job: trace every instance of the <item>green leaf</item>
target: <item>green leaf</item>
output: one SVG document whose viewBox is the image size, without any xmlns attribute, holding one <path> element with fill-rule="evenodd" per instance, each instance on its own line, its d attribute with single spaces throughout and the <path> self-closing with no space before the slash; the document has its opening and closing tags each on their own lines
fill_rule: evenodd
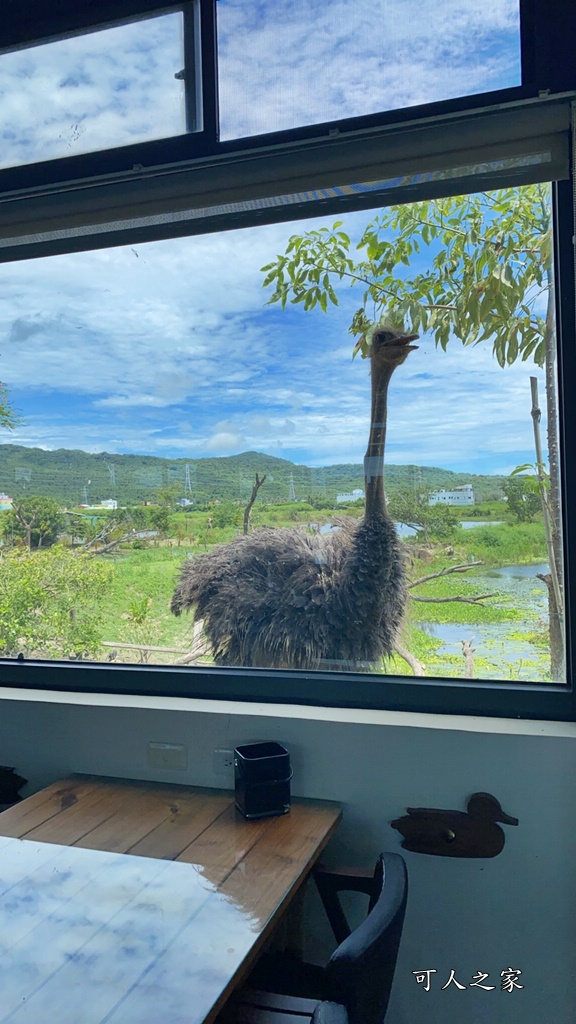
<svg viewBox="0 0 576 1024">
<path fill-rule="evenodd" d="M 505 347 L 503 339 L 497 338 L 494 344 L 494 353 L 496 357 L 498 363 L 501 368 L 504 368 L 506 364 Z"/>
<path fill-rule="evenodd" d="M 513 287 L 515 284 L 515 280 L 513 272 L 511 267 L 507 262 L 504 267 L 503 276 L 504 282 Z"/>
<path fill-rule="evenodd" d="M 544 339 L 538 345 L 535 351 L 534 356 L 534 360 L 537 365 L 541 367 L 544 365 L 546 353 Z"/>
<path fill-rule="evenodd" d="M 530 356 L 534 351 L 539 341 L 539 337 L 536 336 L 529 341 L 529 342 L 522 346 L 521 353 L 521 359 L 525 362 Z"/>
<path fill-rule="evenodd" d="M 510 365 L 515 362 L 518 354 L 518 344 L 516 330 L 515 327 L 509 332 L 508 339 L 507 364 Z"/>
</svg>

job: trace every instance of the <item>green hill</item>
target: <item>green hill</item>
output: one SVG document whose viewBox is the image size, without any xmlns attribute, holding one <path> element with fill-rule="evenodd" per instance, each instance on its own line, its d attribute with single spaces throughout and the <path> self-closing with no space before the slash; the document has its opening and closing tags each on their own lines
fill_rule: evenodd
<svg viewBox="0 0 576 1024">
<path fill-rule="evenodd" d="M 259 493 L 266 502 L 288 501 L 292 481 L 297 499 L 325 496 L 334 502 L 336 494 L 363 487 L 362 464 L 343 464 L 317 468 L 304 466 L 266 454 L 250 452 L 224 458 L 172 459 L 144 455 L 90 454 L 80 450 L 60 449 L 53 451 L 7 444 L 0 446 L 0 491 L 14 497 L 30 494 L 39 494 L 52 497 L 64 505 L 76 505 L 88 499 L 89 504 L 112 498 L 124 505 L 154 500 L 158 489 L 178 483 L 184 498 L 186 479 L 190 481 L 189 497 L 200 503 L 217 499 L 228 501 L 245 501 L 250 495 L 256 472 L 267 475 L 265 490 Z M 386 482 L 389 493 L 399 488 L 446 488 L 472 483 L 479 501 L 501 497 L 500 477 L 455 473 L 441 468 L 389 465 L 386 470 Z"/>
</svg>

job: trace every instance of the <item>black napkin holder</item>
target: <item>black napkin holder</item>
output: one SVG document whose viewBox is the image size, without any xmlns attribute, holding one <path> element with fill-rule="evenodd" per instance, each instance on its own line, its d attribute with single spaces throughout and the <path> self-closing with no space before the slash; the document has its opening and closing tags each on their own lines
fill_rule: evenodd
<svg viewBox="0 0 576 1024">
<path fill-rule="evenodd" d="M 292 774 L 289 752 L 278 742 L 260 742 L 241 745 L 234 750 L 235 787 L 235 802 L 238 809 L 248 820 L 288 813 L 290 806 L 290 781 Z"/>
</svg>

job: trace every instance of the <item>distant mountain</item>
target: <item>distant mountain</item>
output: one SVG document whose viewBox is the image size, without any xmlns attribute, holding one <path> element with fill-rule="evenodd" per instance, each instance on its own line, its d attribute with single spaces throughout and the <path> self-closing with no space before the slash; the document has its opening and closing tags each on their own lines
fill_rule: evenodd
<svg viewBox="0 0 576 1024">
<path fill-rule="evenodd" d="M 53 451 L 6 444 L 0 446 L 0 491 L 14 497 L 26 494 L 40 494 L 54 498 L 64 505 L 76 505 L 88 499 L 89 505 L 111 497 L 123 505 L 153 500 L 158 489 L 178 483 L 181 495 L 200 503 L 217 499 L 227 501 L 248 500 L 257 473 L 268 475 L 265 487 L 260 492 L 261 500 L 272 502 L 288 501 L 292 483 L 297 499 L 324 496 L 333 501 L 336 494 L 363 487 L 363 469 L 361 464 L 344 464 L 313 468 L 257 452 L 249 452 L 223 458 L 172 459 L 136 454 L 123 455 L 104 453 L 90 454 L 80 450 L 57 449 Z M 448 488 L 471 482 L 479 500 L 501 497 L 500 477 L 456 473 L 440 468 L 389 465 L 386 469 L 386 483 L 389 491 L 405 487 L 423 489 Z"/>
</svg>

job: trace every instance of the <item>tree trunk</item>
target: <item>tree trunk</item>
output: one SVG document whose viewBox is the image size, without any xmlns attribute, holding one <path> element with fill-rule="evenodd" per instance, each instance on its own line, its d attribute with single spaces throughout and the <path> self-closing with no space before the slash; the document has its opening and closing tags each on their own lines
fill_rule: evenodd
<svg viewBox="0 0 576 1024">
<path fill-rule="evenodd" d="M 554 588 L 552 575 L 541 577 L 547 585 L 548 591 L 551 662 L 551 681 L 565 681 L 565 656 L 563 623 L 564 617 L 564 599 L 561 512 L 560 463 L 558 427 L 556 360 L 555 309 L 553 282 L 549 273 L 548 278 L 549 284 L 545 336 L 545 359 L 548 452 L 550 487 L 549 502 L 552 548 L 558 588 Z M 559 603 L 556 594 L 556 589 L 559 593 Z"/>
<path fill-rule="evenodd" d="M 550 646 L 550 665 L 552 682 L 565 682 L 564 655 L 564 642 L 560 619 L 557 608 L 551 572 L 546 574 L 537 574 L 537 578 L 546 583 L 548 594 L 549 626 Z"/>
<path fill-rule="evenodd" d="M 547 427 L 550 485 L 550 510 L 555 551 L 560 552 L 561 529 L 560 496 L 560 469 L 558 431 L 557 389 L 555 367 L 556 358 L 555 345 L 554 314 L 554 301 L 552 287 L 548 293 L 548 306 L 546 322 L 545 339 L 546 358 L 545 365 L 547 409 Z"/>
</svg>

